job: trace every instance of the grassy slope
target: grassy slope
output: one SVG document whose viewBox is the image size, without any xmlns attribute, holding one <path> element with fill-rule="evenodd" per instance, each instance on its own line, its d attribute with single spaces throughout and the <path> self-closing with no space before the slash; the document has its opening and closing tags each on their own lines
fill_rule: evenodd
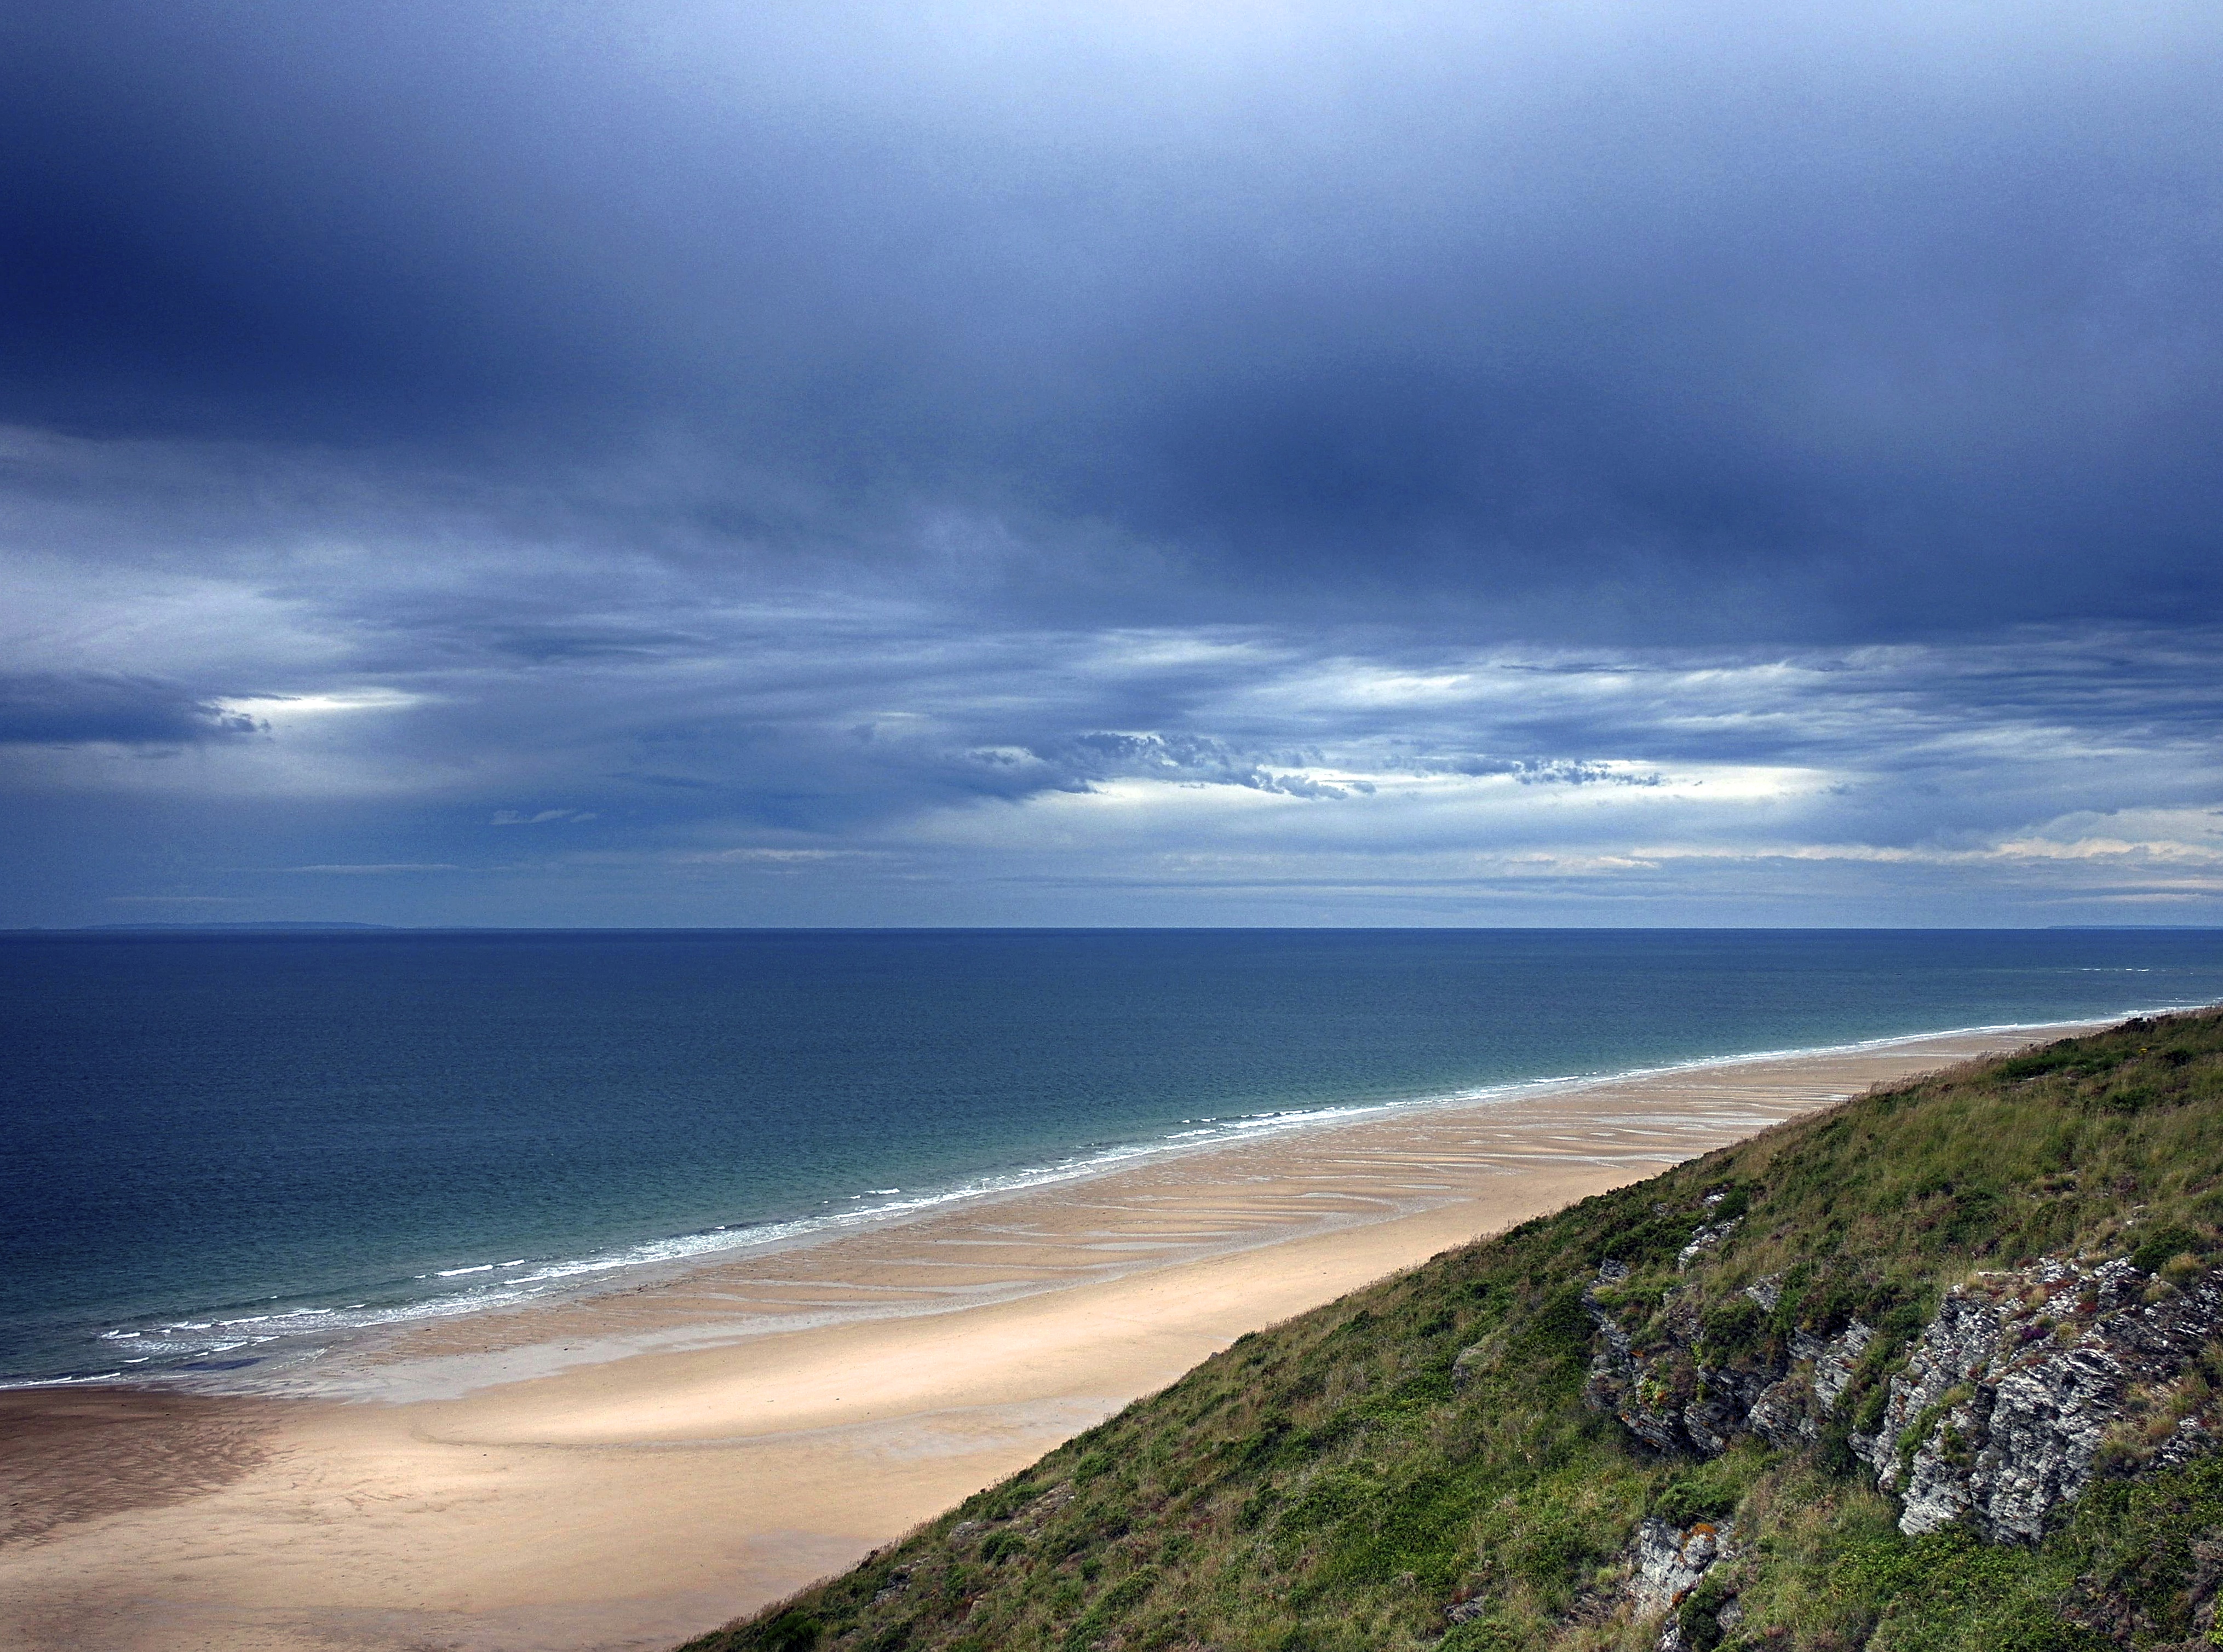
<svg viewBox="0 0 2223 1652">
<path fill-rule="evenodd" d="M 1844 1409 L 1873 1408 L 1903 1347 L 1957 1278 L 2050 1254 L 2136 1255 L 2149 1269 L 2223 1248 L 2223 1014 L 2144 1022 L 1869 1096 L 1432 1262 L 1254 1335 L 860 1567 L 751 1620 L 690 1643 L 693 1652 L 747 1649 L 1225 1648 L 1327 1651 L 1649 1646 L 1651 1636 L 1614 1610 L 1637 1520 L 1732 1515 L 1752 1545 L 1738 1566 L 1746 1615 L 1726 1644 L 1792 1648 L 2074 1648 L 2109 1644 L 2071 1619 L 2119 1624 L 2121 1599 L 2142 1603 L 2144 1643 L 2188 1636 L 2184 1589 L 2223 1536 L 2223 1461 L 2097 1485 L 2067 1526 L 2035 1550 L 1987 1548 L 1955 1531 L 1909 1541 L 1837 1436 L 1796 1454 L 1745 1442 L 1713 1463 L 1652 1456 L 1580 1399 L 1593 1342 L 1580 1294 L 1607 1257 L 1634 1270 L 1604 1301 L 1638 1336 L 1668 1288 L 1679 1285 L 1716 1359 L 1760 1356 L 1797 1326 L 1826 1334 L 1855 1314 L 1881 1329 Z M 1674 1257 L 1698 1223 L 1743 1210 L 1740 1228 L 1680 1277 Z M 1740 1295 L 1746 1284 L 1779 1272 L 1785 1289 L 1772 1314 Z M 1713 1643 L 1705 1588 L 1685 1609 L 1695 1643 Z M 1470 1344 L 1485 1349 L 1475 1378 L 1454 1393 L 1452 1360 Z M 1483 1615 L 1445 1633 L 1448 1602 L 1481 1600 Z"/>
</svg>

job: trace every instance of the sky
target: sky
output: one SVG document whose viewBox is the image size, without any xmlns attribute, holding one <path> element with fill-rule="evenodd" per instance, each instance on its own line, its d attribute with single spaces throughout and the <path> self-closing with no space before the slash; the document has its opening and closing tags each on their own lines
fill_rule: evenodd
<svg viewBox="0 0 2223 1652">
<path fill-rule="evenodd" d="M 70 1 L 0 16 L 0 926 L 343 920 L 417 925 L 1994 925 L 2223 923 L 2223 11 L 2188 3 L 1310 3 L 352 0 Z"/>
</svg>

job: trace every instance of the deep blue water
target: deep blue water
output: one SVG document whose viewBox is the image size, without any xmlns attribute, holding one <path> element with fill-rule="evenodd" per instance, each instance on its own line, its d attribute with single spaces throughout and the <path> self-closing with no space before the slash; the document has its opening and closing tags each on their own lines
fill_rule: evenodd
<svg viewBox="0 0 2223 1652">
<path fill-rule="evenodd" d="M 216 1369 L 299 1354 L 305 1334 L 482 1305 L 619 1275 L 627 1267 L 1085 1163 L 1091 1156 L 1264 1126 L 1257 1115 L 1414 1101 L 1523 1081 L 1956 1027 L 2040 1021 L 2223 999 L 2223 932 L 1239 931 L 371 933 L 368 933 L 0 936 L 0 1377 Z"/>
</svg>

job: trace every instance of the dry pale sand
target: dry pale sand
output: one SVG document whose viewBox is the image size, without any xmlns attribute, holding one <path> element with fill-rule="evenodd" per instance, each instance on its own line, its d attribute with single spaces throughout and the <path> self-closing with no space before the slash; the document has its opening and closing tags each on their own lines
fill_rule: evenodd
<svg viewBox="0 0 2223 1652">
<path fill-rule="evenodd" d="M 620 1293 L 442 1326 L 332 1366 L 324 1397 L 248 1399 L 79 1389 L 0 1395 L 0 1646 L 73 1651 L 205 1649 L 570 1649 L 664 1647 L 841 1567 L 1182 1372 L 1235 1338 L 1468 1240 L 1662 1168 L 1870 1085 L 2031 1040 L 2028 1032 L 1922 1039 L 1847 1053 L 1726 1064 L 1470 1106 L 1408 1110 L 1178 1156 L 812 1245 L 747 1255 Z"/>
</svg>

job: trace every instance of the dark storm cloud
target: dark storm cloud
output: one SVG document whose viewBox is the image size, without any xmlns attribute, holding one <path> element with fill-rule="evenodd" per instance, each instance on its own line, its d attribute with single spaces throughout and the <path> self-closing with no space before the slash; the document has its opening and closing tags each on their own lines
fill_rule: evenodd
<svg viewBox="0 0 2223 1652">
<path fill-rule="evenodd" d="M 1153 622 L 1371 612 L 1526 636 L 1844 638 L 1953 633 L 2006 619 L 2168 619 L 2215 600 L 2223 400 L 2216 26 L 2205 8 L 1904 8 L 1832 20 L 1806 9 L 1080 8 L 440 5 L 89 5 L 16 15 L 5 44 L 7 418 L 86 437 L 230 441 L 331 465 L 370 522 L 419 495 L 474 498 L 517 526 L 678 558 L 774 555 L 966 570 L 982 603 Z M 633 646 L 592 630 L 524 646 Z"/>
<path fill-rule="evenodd" d="M 122 675 L 0 674 L 0 744 L 171 746 L 252 735 L 261 727 L 255 719 L 192 695 L 173 684 Z"/>
<path fill-rule="evenodd" d="M 532 3 L 87 3 L 0 16 L 0 736 L 7 876 L 41 921 L 123 901 L 353 901 L 345 916 L 479 921 L 1130 921 L 1139 908 L 1074 889 L 1167 891 L 1153 918 L 1246 920 L 1178 904 L 1198 889 L 1359 890 L 1280 917 L 1413 916 L 1364 891 L 1576 889 L 1678 915 L 1846 920 L 2056 914 L 2055 901 L 2223 900 L 2217 520 L 2223 520 L 2223 31 L 2211 7 L 1480 6 Z"/>
</svg>

